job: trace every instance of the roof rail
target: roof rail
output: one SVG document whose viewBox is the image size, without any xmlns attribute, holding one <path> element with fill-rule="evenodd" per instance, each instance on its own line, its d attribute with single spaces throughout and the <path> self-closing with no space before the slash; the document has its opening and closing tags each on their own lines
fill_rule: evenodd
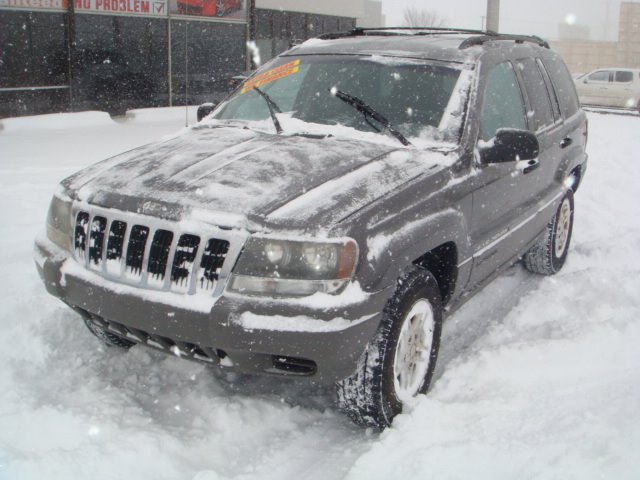
<svg viewBox="0 0 640 480">
<path fill-rule="evenodd" d="M 349 31 L 322 34 L 318 38 L 326 40 L 369 35 L 377 35 L 382 36 L 387 35 L 391 36 L 396 35 L 426 35 L 449 34 L 473 34 L 480 35 L 493 34 L 495 32 L 470 29 L 449 28 L 435 27 L 382 27 L 368 28 L 356 27 Z"/>
<path fill-rule="evenodd" d="M 459 49 L 465 49 L 474 46 L 480 45 L 492 41 L 514 41 L 518 43 L 531 42 L 548 49 L 550 48 L 549 43 L 537 36 L 502 34 L 489 30 L 485 31 L 481 30 L 454 28 L 430 27 L 389 27 L 367 28 L 356 27 L 349 31 L 342 32 L 328 33 L 319 36 L 320 39 L 327 40 L 370 35 L 382 36 L 409 35 L 432 35 L 455 34 L 473 34 L 474 36 L 467 38 L 459 45 Z"/>
<path fill-rule="evenodd" d="M 550 49 L 548 42 L 537 36 L 518 35 L 506 34 L 500 34 L 493 32 L 487 32 L 482 35 L 470 37 L 466 39 L 459 45 L 459 49 L 465 49 L 473 46 L 482 45 L 485 43 L 493 41 L 514 41 L 517 43 L 522 43 L 527 42 L 534 43 L 545 48 Z"/>
</svg>

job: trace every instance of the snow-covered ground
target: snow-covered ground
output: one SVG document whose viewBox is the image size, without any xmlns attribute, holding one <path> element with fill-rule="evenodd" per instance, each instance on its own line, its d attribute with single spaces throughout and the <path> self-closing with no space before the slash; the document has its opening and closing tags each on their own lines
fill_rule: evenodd
<svg viewBox="0 0 640 480">
<path fill-rule="evenodd" d="M 48 203 L 58 181 L 80 167 L 179 130 L 185 123 L 184 108 L 136 111 L 126 121 L 114 122 L 105 114 L 95 112 L 0 120 L 0 479 L 183 479 L 187 480 L 252 479 L 574 479 L 639 479 L 640 473 L 640 183 L 639 179 L 640 117 L 589 113 L 589 172 L 576 198 L 576 222 L 570 256 L 562 272 L 553 278 L 531 276 L 517 265 L 490 285 L 446 321 L 436 379 L 428 396 L 421 398 L 413 410 L 398 417 L 391 428 L 381 434 L 357 428 L 331 407 L 331 392 L 266 378 L 231 385 L 206 367 L 137 346 L 125 354 L 100 346 L 72 311 L 44 292 L 32 261 L 32 239 L 43 230 Z"/>
</svg>

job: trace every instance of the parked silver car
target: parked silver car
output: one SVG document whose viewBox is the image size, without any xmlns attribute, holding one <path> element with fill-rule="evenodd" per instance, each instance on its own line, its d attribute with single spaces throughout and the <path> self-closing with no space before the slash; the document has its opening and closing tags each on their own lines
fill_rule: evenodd
<svg viewBox="0 0 640 480">
<path fill-rule="evenodd" d="M 604 68 L 593 71 L 588 74 L 575 79 L 576 87 L 580 100 L 583 105 L 588 105 L 632 109 L 640 111 L 640 69 L 612 68 Z"/>
</svg>

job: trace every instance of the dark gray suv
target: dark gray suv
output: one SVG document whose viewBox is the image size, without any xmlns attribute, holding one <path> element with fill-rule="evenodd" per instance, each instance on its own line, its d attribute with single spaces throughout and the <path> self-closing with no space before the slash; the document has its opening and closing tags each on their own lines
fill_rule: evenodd
<svg viewBox="0 0 640 480">
<path fill-rule="evenodd" d="M 427 392 L 438 354 L 442 320 L 500 272 L 520 259 L 531 272 L 550 275 L 562 268 L 568 252 L 573 220 L 574 194 L 586 170 L 587 122 L 565 64 L 540 38 L 461 30 L 412 29 L 360 29 L 313 39 L 282 54 L 253 74 L 196 126 L 171 139 L 142 147 L 92 166 L 63 181 L 50 206 L 46 235 L 36 240 L 36 264 L 48 291 L 77 311 L 94 334 L 109 345 L 127 348 L 138 343 L 232 371 L 293 377 L 337 385 L 339 405 L 359 424 L 385 427 L 416 395 Z"/>
</svg>

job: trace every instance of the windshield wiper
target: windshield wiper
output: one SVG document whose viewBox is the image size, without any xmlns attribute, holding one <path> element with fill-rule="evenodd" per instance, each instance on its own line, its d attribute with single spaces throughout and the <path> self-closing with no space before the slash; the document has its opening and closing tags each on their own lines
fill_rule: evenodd
<svg viewBox="0 0 640 480">
<path fill-rule="evenodd" d="M 265 100 L 267 104 L 270 114 L 273 123 L 278 134 L 282 134 L 283 130 L 276 116 L 276 113 L 282 113 L 280 109 L 276 103 L 269 97 L 270 96 L 257 87 L 252 88 L 262 96 Z"/>
<path fill-rule="evenodd" d="M 412 145 L 402 133 L 395 129 L 388 119 L 378 112 L 372 107 L 356 97 L 348 94 L 336 89 L 330 89 L 331 94 L 348 104 L 364 115 L 365 119 L 370 118 L 380 123 L 385 128 L 404 145 L 407 146 Z"/>
</svg>

